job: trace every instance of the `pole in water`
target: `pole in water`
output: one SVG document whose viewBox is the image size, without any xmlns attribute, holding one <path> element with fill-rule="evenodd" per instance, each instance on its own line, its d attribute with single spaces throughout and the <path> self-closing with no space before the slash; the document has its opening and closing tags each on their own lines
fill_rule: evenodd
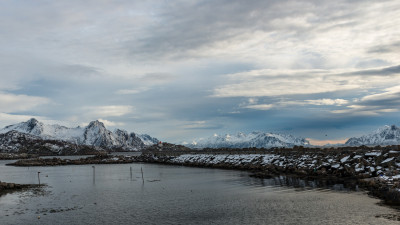
<svg viewBox="0 0 400 225">
<path fill-rule="evenodd" d="M 92 166 L 93 170 L 93 183 L 95 183 L 95 166 Z"/>
<path fill-rule="evenodd" d="M 144 184 L 144 179 L 142 166 L 141 168 L 142 180 Z"/>
<path fill-rule="evenodd" d="M 132 167 L 130 167 L 130 177 L 132 181 Z"/>
<path fill-rule="evenodd" d="M 40 187 L 40 173 L 42 172 L 38 172 L 38 181 Z"/>
</svg>

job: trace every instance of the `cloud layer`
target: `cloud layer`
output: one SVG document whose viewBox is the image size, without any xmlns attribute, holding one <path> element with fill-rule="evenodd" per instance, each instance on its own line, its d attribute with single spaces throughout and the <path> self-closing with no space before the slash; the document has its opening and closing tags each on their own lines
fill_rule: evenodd
<svg viewBox="0 0 400 225">
<path fill-rule="evenodd" d="M 181 1 L 72 1 L 4 1 L 0 3 L 0 69 L 0 125 L 5 125 L 31 117 L 37 117 L 47 121 L 62 121 L 77 125 L 99 118 L 109 127 L 120 127 L 133 131 L 147 133 L 168 141 L 178 142 L 216 133 L 257 130 L 287 132 L 316 139 L 323 139 L 322 127 L 330 140 L 339 140 L 360 131 L 385 124 L 398 123 L 400 70 L 399 61 L 400 3 L 394 0 L 338 1 L 289 0 L 247 1 L 234 0 L 210 1 L 197 0 Z"/>
</svg>

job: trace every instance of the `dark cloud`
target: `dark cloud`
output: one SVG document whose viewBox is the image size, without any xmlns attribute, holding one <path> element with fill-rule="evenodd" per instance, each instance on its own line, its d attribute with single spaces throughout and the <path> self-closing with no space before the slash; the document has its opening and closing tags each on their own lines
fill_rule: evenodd
<svg viewBox="0 0 400 225">
<path fill-rule="evenodd" d="M 356 25 L 356 22 L 341 22 L 357 18 L 357 12 L 347 13 L 348 1 L 335 1 L 335 4 L 321 4 L 316 1 L 278 1 L 274 0 L 260 1 L 222 0 L 224 1 L 186 1 L 167 3 L 160 12 L 157 22 L 150 25 L 143 36 L 138 39 L 128 40 L 125 45 L 130 51 L 131 56 L 164 58 L 165 57 L 178 59 L 184 57 L 206 57 L 200 48 L 213 48 L 213 45 L 221 41 L 239 40 L 246 37 L 245 34 L 251 34 L 258 31 L 267 32 L 282 32 L 282 38 L 290 37 L 294 39 L 300 39 L 315 35 L 321 29 L 331 29 L 338 25 L 338 29 L 343 26 L 350 27 Z M 331 27 L 320 25 L 328 22 Z M 352 2 L 356 5 L 360 2 Z"/>
<path fill-rule="evenodd" d="M 362 70 L 345 74 L 341 74 L 344 75 L 356 75 L 375 76 L 388 76 L 393 75 L 400 74 L 400 65 L 395 65 L 397 66 L 393 66 L 376 69 L 372 69 Z"/>
<path fill-rule="evenodd" d="M 400 50 L 400 42 L 393 42 L 395 43 L 380 45 L 374 46 L 370 48 L 367 52 L 370 53 L 378 53 L 382 54 L 391 53 L 398 53 Z"/>
</svg>

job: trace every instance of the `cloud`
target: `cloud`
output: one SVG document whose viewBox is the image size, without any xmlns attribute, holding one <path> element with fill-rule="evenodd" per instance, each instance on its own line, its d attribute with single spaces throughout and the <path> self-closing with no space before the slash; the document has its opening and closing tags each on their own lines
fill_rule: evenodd
<svg viewBox="0 0 400 225">
<path fill-rule="evenodd" d="M 49 119 L 44 117 L 31 115 L 24 115 L 12 114 L 0 112 L 0 129 L 4 127 L 12 124 L 19 123 L 23 121 L 26 121 L 32 118 L 35 118 L 41 121 L 46 121 Z"/>
<path fill-rule="evenodd" d="M 387 54 L 392 53 L 398 53 L 400 50 L 400 42 L 396 42 L 398 41 L 391 43 L 387 44 L 383 44 L 374 46 L 369 49 L 368 52 L 369 53 Z"/>
<path fill-rule="evenodd" d="M 125 95 L 133 94 L 137 94 L 141 92 L 147 91 L 149 89 L 147 88 L 138 88 L 136 89 L 122 89 L 115 92 L 116 94 Z"/>
<path fill-rule="evenodd" d="M 336 105 L 341 106 L 339 105 L 344 105 L 348 104 L 348 100 L 340 99 L 319 99 L 315 100 L 306 100 L 304 101 L 312 105 Z"/>
<path fill-rule="evenodd" d="M 347 71 L 329 70 L 258 70 L 228 75 L 226 77 L 230 80 L 230 84 L 225 84 L 214 89 L 212 97 L 247 97 L 278 96 L 297 95 L 318 94 L 330 92 L 351 91 L 358 91 L 361 89 L 370 89 L 384 85 L 389 85 L 395 81 L 400 82 L 400 66 L 382 68 L 367 70 L 357 70 L 351 69 Z M 382 76 L 387 76 L 387 79 L 382 79 Z M 368 75 L 368 79 L 364 78 Z"/>
<path fill-rule="evenodd" d="M 263 110 L 267 110 L 271 109 L 275 107 L 273 104 L 261 104 L 257 105 L 250 105 L 243 107 L 246 108 L 250 109 Z"/>
<path fill-rule="evenodd" d="M 383 113 L 388 113 L 400 111 L 400 86 L 395 86 L 388 88 L 384 89 L 381 93 L 372 94 L 364 96 L 360 99 L 356 99 L 349 105 L 344 109 L 338 110 L 334 110 L 331 112 L 337 114 L 360 115 L 371 116 L 375 116 L 379 115 Z"/>
<path fill-rule="evenodd" d="M 7 93 L 1 93 L 0 91 L 0 112 L 7 113 L 23 112 L 26 111 L 31 110 L 38 106 L 47 104 L 51 102 L 50 99 L 43 97 L 32 96 L 24 95 L 25 94 L 18 95 Z"/>
<path fill-rule="evenodd" d="M 185 121 L 183 125 L 179 126 L 184 129 L 190 129 L 188 130 L 195 129 L 217 129 L 221 128 L 221 125 L 217 124 L 209 124 L 209 122 L 205 121 Z"/>
<path fill-rule="evenodd" d="M 0 37 L 0 64 L 1 72 L 0 93 L 4 95 L 14 95 L 16 104 L 0 102 L 0 109 L 8 114 L 38 115 L 54 120 L 70 120 L 77 124 L 100 118 L 114 124 L 123 123 L 126 128 L 137 129 L 174 139 L 200 135 L 208 128 L 224 128 L 228 134 L 232 130 L 279 129 L 298 118 L 308 122 L 324 114 L 327 120 L 350 116 L 358 112 L 380 115 L 397 109 L 394 92 L 392 97 L 379 95 L 400 81 L 399 74 L 398 30 L 400 1 L 302 1 L 282 0 L 250 1 L 232 0 L 210 1 L 201 0 L 187 1 L 50 1 L 39 0 L 34 2 L 0 1 L 0 26 L 2 30 Z M 196 121 L 206 121 L 205 125 Z"/>
<path fill-rule="evenodd" d="M 84 107 L 85 111 L 87 111 L 87 116 L 94 118 L 103 117 L 117 117 L 124 116 L 133 112 L 134 110 L 133 106 L 127 105 L 109 105 L 105 106 L 98 106 Z"/>
<path fill-rule="evenodd" d="M 106 127 L 111 127 L 122 126 L 126 125 L 124 123 L 114 122 L 107 120 L 102 119 L 98 119 L 98 121 L 102 122 Z"/>
<path fill-rule="evenodd" d="M 264 110 L 277 109 L 287 108 L 293 106 L 304 106 L 308 105 L 327 106 L 339 106 L 348 104 L 349 101 L 344 99 L 317 99 L 315 100 L 282 100 L 275 102 L 271 104 L 253 104 L 257 102 L 255 102 L 249 101 L 249 104 L 242 104 L 241 107 L 244 108 L 260 110 Z"/>
</svg>

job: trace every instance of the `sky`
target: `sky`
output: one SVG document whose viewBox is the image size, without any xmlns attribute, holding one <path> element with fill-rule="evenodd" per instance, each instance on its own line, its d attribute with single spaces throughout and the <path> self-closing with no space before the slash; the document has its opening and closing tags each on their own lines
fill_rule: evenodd
<svg viewBox="0 0 400 225">
<path fill-rule="evenodd" d="M 400 124 L 400 1 L 392 0 L 289 1 L 285 0 L 244 1 L 232 0 L 174 0 L 136 1 L 132 0 L 42 1 L 5 0 L 0 2 L 0 127 L 24 121 L 33 117 L 45 123 L 57 123 L 69 126 L 85 125 L 94 120 L 100 120 L 111 130 L 118 127 L 133 132 L 149 134 L 162 140 L 177 143 L 218 134 L 259 131 L 284 133 L 307 138 L 313 143 L 340 143 L 350 137 L 368 133 L 384 125 Z"/>
</svg>

